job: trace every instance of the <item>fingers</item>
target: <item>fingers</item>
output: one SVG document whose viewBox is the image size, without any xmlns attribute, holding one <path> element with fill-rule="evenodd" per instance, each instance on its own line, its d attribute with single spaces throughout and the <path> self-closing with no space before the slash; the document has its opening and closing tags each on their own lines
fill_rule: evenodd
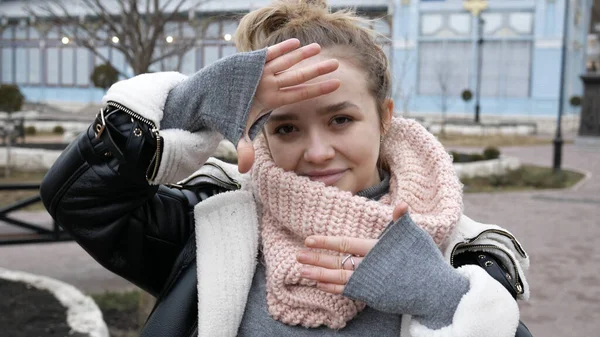
<svg viewBox="0 0 600 337">
<path fill-rule="evenodd" d="M 395 222 L 397 221 L 408 212 L 408 204 L 404 202 L 399 202 L 395 207 L 393 211 L 393 221 Z"/>
<path fill-rule="evenodd" d="M 317 77 L 335 71 L 339 66 L 339 62 L 333 59 L 324 61 L 312 66 L 308 66 L 297 70 L 284 72 L 276 76 L 277 83 L 279 88 L 284 88 L 299 85 Z"/>
<path fill-rule="evenodd" d="M 329 269 L 317 267 L 307 266 L 303 266 L 300 271 L 301 277 L 317 281 L 318 282 L 336 284 L 341 285 L 345 285 L 351 277 L 353 272 L 351 271 L 339 269 Z"/>
<path fill-rule="evenodd" d="M 282 42 L 267 48 L 266 63 L 276 58 L 288 53 L 293 50 L 297 49 L 300 45 L 300 41 L 297 39 L 289 39 Z"/>
<path fill-rule="evenodd" d="M 303 60 L 316 55 L 320 53 L 321 48 L 318 44 L 314 43 L 292 51 L 286 54 L 273 59 L 273 60 L 268 62 L 265 66 L 265 72 L 275 74 L 286 70 Z"/>
<path fill-rule="evenodd" d="M 363 258 L 361 257 L 351 257 L 354 262 L 354 266 L 352 265 L 352 261 L 348 258 L 342 266 L 345 256 L 337 256 L 329 254 L 314 252 L 306 250 L 301 250 L 297 256 L 297 261 L 304 264 L 331 269 L 337 269 L 354 270 L 362 262 Z"/>
<path fill-rule="evenodd" d="M 237 143 L 238 166 L 238 170 L 240 173 L 244 173 L 248 172 L 251 168 L 253 164 L 255 155 L 254 152 L 254 148 L 250 140 L 244 137 Z"/>
<path fill-rule="evenodd" d="M 316 97 L 330 93 L 338 89 L 341 84 L 340 80 L 336 79 L 331 79 L 326 81 L 321 82 L 307 85 L 298 85 L 293 87 L 285 88 L 281 89 L 280 105 L 286 105 L 298 102 L 304 100 Z"/>
<path fill-rule="evenodd" d="M 317 282 L 317 288 L 324 291 L 335 294 L 342 294 L 345 288 L 345 285 L 341 285 L 328 283 Z"/>
<path fill-rule="evenodd" d="M 336 251 L 342 253 L 360 256 L 365 256 L 374 247 L 378 240 L 374 239 L 362 239 L 346 237 L 326 236 L 310 236 L 305 241 L 305 245 L 310 248 L 316 248 Z"/>
</svg>

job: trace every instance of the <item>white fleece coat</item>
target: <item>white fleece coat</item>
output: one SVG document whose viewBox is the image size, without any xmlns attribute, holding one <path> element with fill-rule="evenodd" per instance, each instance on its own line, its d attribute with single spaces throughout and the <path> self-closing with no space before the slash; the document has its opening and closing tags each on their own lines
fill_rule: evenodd
<svg viewBox="0 0 600 337">
<path fill-rule="evenodd" d="M 160 130 L 164 141 L 162 160 L 154 184 L 173 183 L 189 175 L 188 183 L 195 183 L 200 180 L 217 181 L 235 181 L 243 186 L 240 190 L 222 193 L 208 199 L 195 206 L 198 285 L 198 336 L 212 336 L 235 337 L 243 316 L 255 269 L 259 245 L 259 230 L 257 205 L 252 192 L 252 183 L 248 175 L 239 174 L 236 166 L 224 163 L 210 157 L 222 137 L 214 131 L 189 132 L 182 130 Z M 403 315 L 401 337 L 514 337 L 519 318 L 519 307 L 505 288 L 478 266 L 464 266 L 456 270 L 470 281 L 470 289 L 461 299 L 450 326 L 435 330 L 429 329 L 407 315 Z M 463 215 L 449 239 L 442 246 L 443 254 L 449 263 L 454 254 L 467 250 L 475 244 L 486 244 L 511 269 L 510 276 L 519 278 L 523 292 L 518 298 L 527 299 L 529 295 L 529 288 L 523 271 L 529 267 L 529 258 L 515 238 L 507 231 L 497 226 L 478 223 Z M 156 73 L 143 75 L 114 84 L 102 101 L 116 101 L 159 125 L 168 92 L 183 79 L 182 75 Z M 195 172 L 204 161 L 213 165 L 205 165 Z"/>
</svg>

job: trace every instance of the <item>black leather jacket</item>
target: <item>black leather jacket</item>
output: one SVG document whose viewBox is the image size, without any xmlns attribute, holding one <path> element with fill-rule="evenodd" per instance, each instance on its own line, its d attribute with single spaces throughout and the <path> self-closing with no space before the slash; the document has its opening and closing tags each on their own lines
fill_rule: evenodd
<svg viewBox="0 0 600 337">
<path fill-rule="evenodd" d="M 64 151 L 45 177 L 41 186 L 42 201 L 53 218 L 95 259 L 103 266 L 157 297 L 157 303 L 142 332 L 142 336 L 173 337 L 197 335 L 197 283 L 193 207 L 199 202 L 226 189 L 212 184 L 183 188 L 148 185 L 145 175 L 156 149 L 157 140 L 153 137 L 150 126 L 116 109 L 105 112 L 105 128 L 98 139 L 96 135 L 102 126 L 101 116 Z"/>
<path fill-rule="evenodd" d="M 148 184 L 146 175 L 156 159 L 158 139 L 153 136 L 152 126 L 116 108 L 108 107 L 104 114 L 104 122 L 100 114 L 89 128 L 67 147 L 44 178 L 41 187 L 42 201 L 53 218 L 74 237 L 81 246 L 104 267 L 132 282 L 157 298 L 157 302 L 141 333 L 142 337 L 184 337 L 197 335 L 197 293 L 196 252 L 193 209 L 196 204 L 214 195 L 228 190 L 221 184 L 204 183 L 191 186 L 154 186 Z M 507 273 L 501 269 L 493 270 L 485 267 L 488 260 L 501 264 L 491 255 L 482 260 L 482 254 L 467 253 L 456 257 L 457 264 L 479 264 L 504 286 L 516 298 L 515 285 L 503 276 Z M 521 324 L 515 336 L 531 336 L 526 327 Z"/>
</svg>

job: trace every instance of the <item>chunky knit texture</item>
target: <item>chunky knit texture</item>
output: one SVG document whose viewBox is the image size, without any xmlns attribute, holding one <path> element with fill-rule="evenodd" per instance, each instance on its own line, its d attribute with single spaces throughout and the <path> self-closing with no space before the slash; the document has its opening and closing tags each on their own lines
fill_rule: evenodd
<svg viewBox="0 0 600 337">
<path fill-rule="evenodd" d="M 315 282 L 301 278 L 296 256 L 306 237 L 314 235 L 345 236 L 363 238 L 377 238 L 392 220 L 393 205 L 401 201 L 408 202 L 410 215 L 415 222 L 432 236 L 438 246 L 449 236 L 462 213 L 462 186 L 454 172 L 450 158 L 440 143 L 418 123 L 410 120 L 394 118 L 383 142 L 382 159 L 390 168 L 390 192 L 376 202 L 323 184 L 278 168 L 273 161 L 263 136 L 259 137 L 255 143 L 256 157 L 252 172 L 256 196 L 260 203 L 261 238 L 266 267 L 267 289 L 267 303 L 272 317 L 286 324 L 313 327 L 325 325 L 333 329 L 343 328 L 347 322 L 363 309 L 365 304 L 345 297 L 324 292 L 315 287 Z"/>
</svg>

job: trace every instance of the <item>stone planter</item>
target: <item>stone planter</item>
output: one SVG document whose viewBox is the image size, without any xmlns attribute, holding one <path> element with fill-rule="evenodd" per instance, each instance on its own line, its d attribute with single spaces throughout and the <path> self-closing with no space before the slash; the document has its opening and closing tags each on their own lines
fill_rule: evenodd
<svg viewBox="0 0 600 337">
<path fill-rule="evenodd" d="M 48 150 L 36 148 L 27 148 L 11 147 L 11 168 L 23 172 L 39 172 L 48 170 L 60 155 L 62 151 L 54 150 Z M 235 147 L 229 142 L 224 140 L 219 145 L 213 156 L 231 162 L 236 160 L 237 154 Z M 7 152 L 5 147 L 0 147 L 0 166 L 4 166 L 6 163 Z"/>
<path fill-rule="evenodd" d="M 44 276 L 32 274 L 24 272 L 8 270 L 0 267 L 0 279 L 4 279 L 10 281 L 22 282 L 38 289 L 47 290 L 65 307 L 67 323 L 71 329 L 73 335 L 91 337 L 109 337 L 109 330 L 103 318 L 102 313 L 92 298 L 83 294 L 82 292 L 73 286 L 65 283 L 61 281 Z"/>
<path fill-rule="evenodd" d="M 453 163 L 456 172 L 459 178 L 487 177 L 494 175 L 502 175 L 511 170 L 515 170 L 521 167 L 521 163 L 519 159 L 514 157 L 501 157 L 497 159 L 480 161 L 465 163 Z"/>
</svg>

